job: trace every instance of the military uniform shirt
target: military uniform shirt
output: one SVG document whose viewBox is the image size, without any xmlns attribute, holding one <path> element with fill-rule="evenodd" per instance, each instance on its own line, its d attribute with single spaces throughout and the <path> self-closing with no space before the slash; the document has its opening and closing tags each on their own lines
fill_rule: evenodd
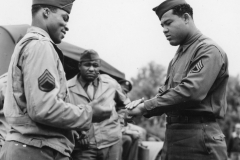
<svg viewBox="0 0 240 160">
<path fill-rule="evenodd" d="M 17 141 L 29 145 L 41 148 L 41 147 L 46 146 L 54 149 L 69 157 L 74 147 L 74 141 L 71 129 L 79 130 L 89 130 L 92 118 L 92 107 L 84 105 L 74 105 L 69 103 L 69 94 L 67 86 L 67 82 L 61 60 L 60 60 L 62 53 L 52 41 L 46 31 L 36 27 L 29 28 L 27 33 L 16 46 L 12 56 L 8 71 L 8 76 L 6 94 L 3 111 L 7 121 L 11 125 L 11 130 L 7 133 L 6 140 L 9 141 Z"/>
<path fill-rule="evenodd" d="M 228 62 L 226 53 L 215 43 L 210 39 L 206 37 L 202 34 L 198 32 L 189 39 L 185 44 L 180 46 L 178 50 L 174 59 L 170 63 L 168 68 L 167 77 L 164 86 L 161 87 L 158 94 L 153 98 L 143 103 L 148 112 L 147 113 L 148 116 L 158 115 L 162 113 L 175 112 L 180 114 L 184 114 L 188 113 L 193 114 L 207 113 L 212 114 L 217 118 L 224 117 L 226 110 L 227 106 L 226 99 L 226 87 L 229 75 L 228 72 Z"/>
</svg>

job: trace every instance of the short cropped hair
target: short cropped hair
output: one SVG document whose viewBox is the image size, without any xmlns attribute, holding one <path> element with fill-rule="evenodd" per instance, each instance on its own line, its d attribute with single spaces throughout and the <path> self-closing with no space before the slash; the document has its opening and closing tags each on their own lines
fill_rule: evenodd
<svg viewBox="0 0 240 160">
<path fill-rule="evenodd" d="M 175 6 L 173 9 L 173 14 L 177 15 L 177 16 L 181 17 L 183 14 L 188 13 L 192 18 L 193 20 L 193 11 L 192 7 L 188 4 L 182 4 Z"/>
<path fill-rule="evenodd" d="M 32 17 L 34 17 L 38 11 L 42 8 L 47 8 L 51 10 L 52 12 L 56 13 L 58 8 L 54 6 L 49 5 L 35 4 L 37 5 L 33 5 L 32 8 Z"/>
</svg>

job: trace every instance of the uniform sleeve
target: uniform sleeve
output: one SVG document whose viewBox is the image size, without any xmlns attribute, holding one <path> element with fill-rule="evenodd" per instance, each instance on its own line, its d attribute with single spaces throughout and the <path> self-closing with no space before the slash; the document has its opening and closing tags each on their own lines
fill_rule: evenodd
<svg viewBox="0 0 240 160">
<path fill-rule="evenodd" d="M 75 105 L 65 102 L 64 98 L 67 94 L 67 84 L 65 78 L 64 79 L 65 74 L 61 63 L 52 44 L 47 41 L 35 41 L 28 45 L 33 45 L 27 50 L 25 50 L 25 56 L 23 60 L 22 67 L 23 74 L 24 80 L 24 88 L 26 97 L 27 105 L 27 111 L 30 117 L 33 121 L 47 125 L 65 129 L 86 130 L 90 128 L 92 117 L 92 109 L 90 106 L 82 105 L 75 106 Z"/>
<path fill-rule="evenodd" d="M 164 94 L 160 94 L 157 96 L 149 100 L 144 102 L 144 105 L 147 110 L 151 110 L 157 107 L 159 112 L 165 111 L 169 109 L 184 109 L 178 104 L 185 103 L 194 102 L 198 101 L 199 102 L 203 100 L 207 95 L 209 91 L 217 77 L 224 63 L 222 55 L 216 47 L 212 45 L 205 45 L 200 48 L 197 52 L 196 57 L 193 61 L 189 71 L 186 77 L 182 78 L 180 74 L 175 74 L 175 77 L 173 77 L 173 81 L 180 83 L 174 88 L 167 89 Z"/>
<path fill-rule="evenodd" d="M 0 112 L 2 112 L 4 101 L 5 94 L 7 85 L 7 74 L 6 73 L 0 77 Z"/>
</svg>

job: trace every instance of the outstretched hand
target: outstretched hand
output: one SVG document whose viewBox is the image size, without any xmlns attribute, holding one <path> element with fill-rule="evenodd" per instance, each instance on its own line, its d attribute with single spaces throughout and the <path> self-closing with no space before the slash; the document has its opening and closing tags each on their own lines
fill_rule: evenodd
<svg viewBox="0 0 240 160">
<path fill-rule="evenodd" d="M 139 104 L 134 108 L 130 110 L 131 109 L 126 110 L 128 111 L 128 115 L 131 116 L 137 116 L 145 114 L 143 113 L 147 111 L 146 110 L 144 106 L 144 103 L 141 103 Z"/>
<path fill-rule="evenodd" d="M 138 106 L 139 104 L 144 102 L 144 98 L 142 98 L 131 102 L 127 105 L 125 107 L 126 109 L 131 110 Z"/>
</svg>

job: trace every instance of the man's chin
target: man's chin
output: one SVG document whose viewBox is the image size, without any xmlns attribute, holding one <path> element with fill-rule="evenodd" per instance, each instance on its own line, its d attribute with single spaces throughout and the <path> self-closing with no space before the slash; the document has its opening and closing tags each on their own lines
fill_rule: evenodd
<svg viewBox="0 0 240 160">
<path fill-rule="evenodd" d="M 169 41 L 170 45 L 174 46 L 178 46 L 180 44 L 172 41 Z"/>
<path fill-rule="evenodd" d="M 96 77 L 90 76 L 85 78 L 87 79 L 85 80 L 92 82 L 90 81 L 94 81 Z"/>
<path fill-rule="evenodd" d="M 57 44 L 59 44 L 63 41 L 61 40 L 65 37 L 60 38 L 62 37 L 56 38 L 53 37 L 51 38 L 54 43 Z"/>
<path fill-rule="evenodd" d="M 56 44 L 60 44 L 62 40 L 60 39 L 58 40 L 54 40 L 52 41 Z"/>
</svg>

